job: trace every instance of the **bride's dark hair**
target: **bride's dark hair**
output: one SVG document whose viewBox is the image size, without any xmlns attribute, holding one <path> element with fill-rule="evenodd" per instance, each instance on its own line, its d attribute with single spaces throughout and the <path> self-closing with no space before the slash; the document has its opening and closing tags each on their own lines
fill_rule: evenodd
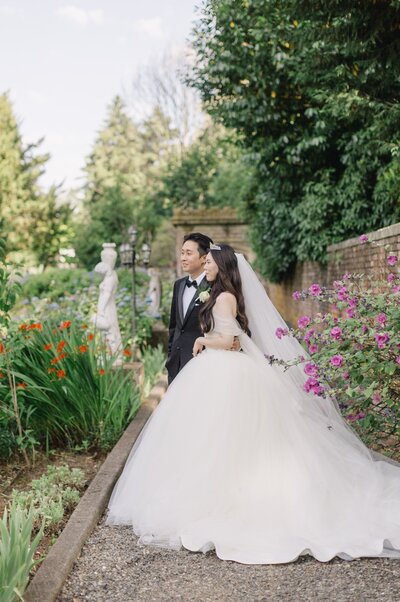
<svg viewBox="0 0 400 602">
<path fill-rule="evenodd" d="M 249 336 L 251 335 L 248 324 L 248 320 L 245 311 L 245 306 L 241 279 L 238 266 L 238 262 L 234 250 L 231 246 L 224 244 L 219 244 L 220 250 L 210 248 L 212 257 L 218 267 L 218 272 L 215 280 L 212 284 L 209 299 L 204 304 L 199 313 L 200 325 L 204 333 L 209 332 L 214 328 L 214 322 L 212 311 L 219 293 L 226 292 L 232 293 L 235 297 L 237 302 L 237 320 L 240 326 Z"/>
</svg>

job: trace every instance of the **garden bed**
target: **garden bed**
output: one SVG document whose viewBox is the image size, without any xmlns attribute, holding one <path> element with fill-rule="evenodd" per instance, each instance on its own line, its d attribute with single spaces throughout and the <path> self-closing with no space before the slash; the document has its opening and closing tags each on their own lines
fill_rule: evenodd
<svg viewBox="0 0 400 602">
<path fill-rule="evenodd" d="M 84 472 L 84 484 L 80 491 L 81 497 L 97 473 L 106 456 L 106 452 L 79 452 L 56 450 L 49 454 L 37 453 L 35 461 L 35 466 L 27 467 L 22 459 L 17 459 L 9 462 L 0 464 L 1 479 L 0 484 L 0 516 L 10 500 L 13 490 L 28 491 L 33 480 L 41 477 L 46 471 L 48 466 L 67 466 L 72 469 L 77 468 Z M 64 528 L 75 506 L 70 506 L 59 523 L 46 529 L 45 533 L 35 554 L 36 561 L 44 558 L 55 541 Z M 37 569 L 40 564 L 36 564 L 31 573 L 32 575 Z"/>
</svg>

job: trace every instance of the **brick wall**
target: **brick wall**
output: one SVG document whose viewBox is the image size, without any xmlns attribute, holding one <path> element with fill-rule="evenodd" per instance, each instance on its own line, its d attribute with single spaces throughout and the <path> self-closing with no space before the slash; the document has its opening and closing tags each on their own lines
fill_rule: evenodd
<svg viewBox="0 0 400 602">
<path fill-rule="evenodd" d="M 180 264 L 180 256 L 183 238 L 185 234 L 196 231 L 201 232 L 207 235 L 216 243 L 224 243 L 229 244 L 238 252 L 244 254 L 249 261 L 253 261 L 255 257 L 250 245 L 247 225 L 237 214 L 235 210 L 231 208 L 210 208 L 206 209 L 191 210 L 175 209 L 173 213 L 172 222 L 175 228 L 176 263 L 178 276 L 182 276 Z"/>
<path fill-rule="evenodd" d="M 271 299 L 285 319 L 289 324 L 294 325 L 300 315 L 325 311 L 324 307 L 317 303 L 307 299 L 303 302 L 293 300 L 292 293 L 296 290 L 306 289 L 314 282 L 329 286 L 334 280 L 340 279 L 345 272 L 364 274 L 373 278 L 381 278 L 386 276 L 389 272 L 386 262 L 386 257 L 388 250 L 400 255 L 400 223 L 368 233 L 369 240 L 379 244 L 379 247 L 368 244 L 361 245 L 358 238 L 353 238 L 328 247 L 328 264 L 324 267 L 315 262 L 306 262 L 298 264 L 293 274 L 282 283 L 278 285 L 265 282 L 266 289 Z"/>
</svg>

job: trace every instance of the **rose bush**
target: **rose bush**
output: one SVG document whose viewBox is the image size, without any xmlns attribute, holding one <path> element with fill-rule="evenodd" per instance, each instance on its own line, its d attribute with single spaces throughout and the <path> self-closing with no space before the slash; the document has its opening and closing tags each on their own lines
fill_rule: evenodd
<svg viewBox="0 0 400 602">
<path fill-rule="evenodd" d="M 345 274 L 329 288 L 314 284 L 307 290 L 294 292 L 293 298 L 299 300 L 313 298 L 329 306 L 329 311 L 311 316 L 301 316 L 296 327 L 288 330 L 278 329 L 276 337 L 295 336 L 308 351 L 312 358 L 300 358 L 286 365 L 301 364 L 308 378 L 305 384 L 305 390 L 314 395 L 328 395 L 337 402 L 346 419 L 355 426 L 359 433 L 370 446 L 388 446 L 397 453 L 400 449 L 400 283 L 397 254 L 389 251 L 386 259 L 389 273 L 385 278 L 366 281 L 366 276 L 361 274 Z M 367 235 L 360 236 L 360 244 L 370 244 Z"/>
</svg>

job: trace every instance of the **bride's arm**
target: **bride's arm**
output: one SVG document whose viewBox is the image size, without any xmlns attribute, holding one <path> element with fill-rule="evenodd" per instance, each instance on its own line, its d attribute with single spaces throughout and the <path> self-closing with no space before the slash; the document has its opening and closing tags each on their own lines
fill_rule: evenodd
<svg viewBox="0 0 400 602">
<path fill-rule="evenodd" d="M 195 356 L 202 351 L 203 347 L 208 347 L 214 349 L 220 349 L 229 350 L 232 348 L 234 337 L 233 335 L 219 334 L 213 334 L 213 337 L 198 337 L 195 342 L 193 349 L 193 355 Z M 215 306 L 221 316 L 232 319 L 236 317 L 236 300 L 233 294 L 226 292 L 219 294 Z"/>
</svg>

